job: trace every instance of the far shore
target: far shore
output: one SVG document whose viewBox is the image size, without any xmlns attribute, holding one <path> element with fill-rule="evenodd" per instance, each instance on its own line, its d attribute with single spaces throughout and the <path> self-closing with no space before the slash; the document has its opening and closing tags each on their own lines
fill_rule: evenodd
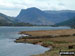
<svg viewBox="0 0 75 56">
<path fill-rule="evenodd" d="M 20 37 L 14 41 L 17 43 L 25 43 L 38 44 L 42 46 L 50 48 L 51 50 L 45 52 L 45 53 L 37 55 L 32 55 L 35 56 L 59 56 L 59 53 L 60 49 L 64 51 L 75 51 L 75 48 L 71 49 L 67 48 L 70 46 L 71 46 L 75 45 L 75 29 L 67 29 L 63 30 L 46 30 L 32 31 L 23 31 L 18 34 L 25 34 L 30 36 L 24 36 Z"/>
</svg>

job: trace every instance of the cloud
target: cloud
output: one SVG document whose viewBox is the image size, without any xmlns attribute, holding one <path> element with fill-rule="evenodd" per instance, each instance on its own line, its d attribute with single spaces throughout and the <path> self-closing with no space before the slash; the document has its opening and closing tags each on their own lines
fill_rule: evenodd
<svg viewBox="0 0 75 56">
<path fill-rule="evenodd" d="M 20 11 L 21 9 L 25 9 L 30 7 L 36 7 L 42 9 L 42 10 L 75 10 L 75 0 L 0 0 L 0 12 L 7 13 L 8 15 L 12 15 L 13 16 L 19 13 L 18 11 Z M 9 14 L 9 13 L 7 13 L 7 12 L 9 12 L 9 11 L 13 11 L 12 13 Z M 14 14 L 14 11 L 16 11 L 15 14 Z M 7 11 L 7 12 L 3 12 L 3 11 Z M 13 15 L 14 14 L 14 15 Z"/>
<path fill-rule="evenodd" d="M 36 7 L 44 10 L 48 9 L 52 9 L 52 6 L 56 8 L 57 6 L 55 5 L 58 5 L 59 1 L 57 0 L 53 1 L 53 0 L 48 1 L 50 0 L 40 0 L 42 1 L 38 0 L 11 0 L 13 1 L 9 0 L 5 1 L 7 0 L 1 0 L 0 3 L 0 9 L 1 7 L 4 8 L 2 7 L 8 8 L 12 8 L 17 9 L 18 8 L 19 9 L 31 7 Z M 62 7 L 62 6 L 61 5 L 61 7 Z M 58 10 L 59 10 L 59 9 L 58 8 Z"/>
<path fill-rule="evenodd" d="M 0 10 L 1 13 L 3 13 L 8 16 L 14 16 L 14 17 L 18 15 L 20 11 L 21 10 L 12 10 L 14 11 L 8 10 Z"/>
</svg>

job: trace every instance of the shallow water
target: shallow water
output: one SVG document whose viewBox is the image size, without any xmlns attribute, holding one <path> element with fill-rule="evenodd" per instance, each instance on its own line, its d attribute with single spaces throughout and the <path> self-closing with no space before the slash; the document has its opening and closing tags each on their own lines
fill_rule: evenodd
<svg viewBox="0 0 75 56">
<path fill-rule="evenodd" d="M 48 48 L 46 48 L 39 45 L 36 45 L 25 43 L 26 44 L 22 43 L 14 43 L 15 38 L 17 38 L 21 36 L 22 35 L 17 34 L 21 31 L 26 31 L 39 30 L 49 30 L 62 29 L 71 29 L 68 27 L 0 27 L 0 56 L 28 56 L 38 54 L 43 53 L 48 50 L 50 49 Z"/>
</svg>

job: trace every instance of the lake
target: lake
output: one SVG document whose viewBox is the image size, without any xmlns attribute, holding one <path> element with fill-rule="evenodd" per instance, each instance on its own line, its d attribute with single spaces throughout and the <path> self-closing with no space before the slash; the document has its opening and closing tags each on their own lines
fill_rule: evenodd
<svg viewBox="0 0 75 56">
<path fill-rule="evenodd" d="M 0 56 L 28 56 L 38 54 L 44 53 L 46 51 L 50 49 L 48 48 L 46 48 L 39 45 L 35 45 L 26 43 L 16 43 L 14 42 L 15 38 L 18 38 L 22 35 L 18 34 L 20 31 L 27 31 L 40 30 L 51 30 L 64 29 L 70 29 L 70 27 L 11 27 L 3 26 L 5 27 L 0 27 Z"/>
</svg>

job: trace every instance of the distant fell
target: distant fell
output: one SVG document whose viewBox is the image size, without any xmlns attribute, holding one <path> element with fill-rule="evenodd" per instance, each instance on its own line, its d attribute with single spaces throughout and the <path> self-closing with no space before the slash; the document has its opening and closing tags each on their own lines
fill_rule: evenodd
<svg viewBox="0 0 75 56">
<path fill-rule="evenodd" d="M 38 25 L 51 25 L 55 23 L 52 22 L 47 20 L 49 19 L 45 16 L 48 14 L 43 11 L 37 8 L 32 7 L 34 8 L 22 9 L 20 13 L 17 17 L 16 17 L 18 22 L 25 22 Z"/>
<path fill-rule="evenodd" d="M 47 10 L 43 11 L 37 8 L 33 7 L 32 8 L 24 9 L 23 8 L 17 17 L 16 16 L 16 21 L 20 22 L 24 22 L 38 25 L 54 25 L 54 24 L 62 22 L 67 20 L 70 19 L 75 16 L 75 11 L 69 10 L 63 10 L 57 11 Z"/>
<path fill-rule="evenodd" d="M 73 18 L 66 21 L 64 21 L 60 23 L 59 23 L 55 25 L 62 26 L 70 26 L 75 28 L 75 17 L 73 17 Z"/>
</svg>

